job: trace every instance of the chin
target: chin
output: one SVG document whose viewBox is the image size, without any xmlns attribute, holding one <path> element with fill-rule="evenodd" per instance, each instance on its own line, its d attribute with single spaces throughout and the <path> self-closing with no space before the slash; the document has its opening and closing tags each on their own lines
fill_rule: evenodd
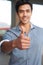
<svg viewBox="0 0 43 65">
<path fill-rule="evenodd" d="M 30 23 L 28 22 L 21 22 L 24 24 Z"/>
</svg>

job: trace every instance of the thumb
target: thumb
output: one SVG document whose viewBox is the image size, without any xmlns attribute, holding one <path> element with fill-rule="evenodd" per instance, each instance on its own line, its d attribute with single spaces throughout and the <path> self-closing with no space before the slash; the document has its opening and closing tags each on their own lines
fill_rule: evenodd
<svg viewBox="0 0 43 65">
<path fill-rule="evenodd" d="M 21 27 L 21 34 L 24 34 L 25 33 L 25 29 L 22 25 Z"/>
</svg>

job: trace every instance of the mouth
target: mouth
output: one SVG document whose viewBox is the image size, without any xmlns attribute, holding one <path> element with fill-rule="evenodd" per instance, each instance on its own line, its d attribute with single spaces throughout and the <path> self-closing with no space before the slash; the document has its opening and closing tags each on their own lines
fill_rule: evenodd
<svg viewBox="0 0 43 65">
<path fill-rule="evenodd" d="M 26 16 L 25 18 L 22 19 L 26 21 L 27 19 L 27 18 Z"/>
</svg>

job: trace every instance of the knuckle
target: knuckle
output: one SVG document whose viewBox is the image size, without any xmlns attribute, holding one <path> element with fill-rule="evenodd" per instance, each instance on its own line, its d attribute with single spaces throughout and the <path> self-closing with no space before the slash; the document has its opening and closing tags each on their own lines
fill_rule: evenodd
<svg viewBox="0 0 43 65">
<path fill-rule="evenodd" d="M 21 38 L 20 42 L 21 40 L 21 44 L 23 40 Z"/>
</svg>

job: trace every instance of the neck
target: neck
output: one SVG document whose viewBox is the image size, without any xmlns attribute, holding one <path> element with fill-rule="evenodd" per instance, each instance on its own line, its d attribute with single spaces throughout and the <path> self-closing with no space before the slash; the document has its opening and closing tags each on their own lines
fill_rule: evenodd
<svg viewBox="0 0 43 65">
<path fill-rule="evenodd" d="M 24 27 L 23 28 L 23 29 L 27 34 L 29 32 L 31 27 L 31 23 L 29 22 L 25 24 L 21 23 L 19 23 L 20 28 Z"/>
</svg>

